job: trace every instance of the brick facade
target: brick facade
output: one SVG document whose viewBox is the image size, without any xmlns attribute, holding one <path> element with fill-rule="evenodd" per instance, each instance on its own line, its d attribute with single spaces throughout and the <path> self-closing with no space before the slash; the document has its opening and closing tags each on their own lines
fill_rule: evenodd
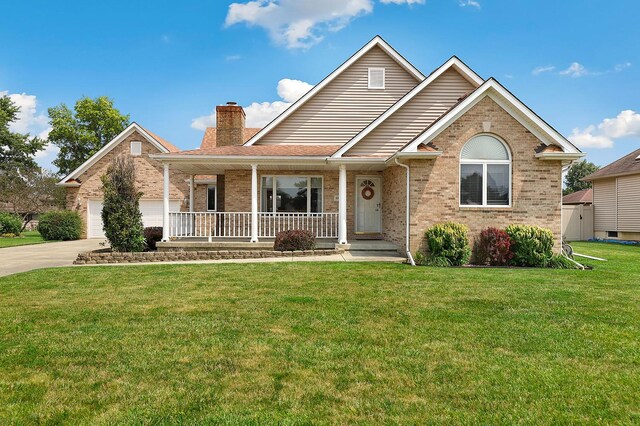
<svg viewBox="0 0 640 426">
<path fill-rule="evenodd" d="M 160 163 L 149 158 L 149 154 L 156 154 L 160 152 L 157 148 L 136 131 L 119 144 L 81 175 L 78 179 L 81 183 L 81 187 L 73 188 L 67 188 L 67 194 L 66 201 L 68 210 L 78 211 L 83 221 L 83 237 L 86 237 L 87 229 L 87 208 L 89 199 L 103 199 L 101 178 L 105 173 L 112 159 L 119 154 L 130 152 L 130 141 L 142 141 L 142 155 L 133 157 L 135 162 L 137 188 L 143 193 L 142 199 L 163 199 L 163 169 Z M 170 178 L 170 198 L 181 202 L 182 210 L 187 210 L 189 205 L 184 205 L 184 199 L 189 195 L 188 182 L 188 175 L 172 171 Z"/>
<path fill-rule="evenodd" d="M 384 239 L 393 243 L 397 246 L 399 251 L 404 253 L 405 249 L 406 219 L 406 169 L 399 166 L 393 166 L 385 169 L 383 173 L 382 218 L 382 226 Z"/>
<path fill-rule="evenodd" d="M 550 229 L 554 234 L 558 249 L 561 236 L 561 206 L 562 166 L 560 161 L 541 161 L 534 157 L 535 149 L 541 142 L 523 126 L 487 96 L 435 138 L 433 143 L 443 151 L 443 155 L 434 160 L 411 160 L 411 247 L 413 252 L 423 244 L 423 232 L 431 225 L 447 221 L 462 222 L 470 228 L 470 237 L 474 238 L 483 229 L 490 226 L 502 228 L 513 223 L 535 225 Z M 512 206 L 508 208 L 471 208 L 459 206 L 459 157 L 463 145 L 475 135 L 483 132 L 483 122 L 491 122 L 490 132 L 498 136 L 508 144 L 512 157 Z"/>
</svg>

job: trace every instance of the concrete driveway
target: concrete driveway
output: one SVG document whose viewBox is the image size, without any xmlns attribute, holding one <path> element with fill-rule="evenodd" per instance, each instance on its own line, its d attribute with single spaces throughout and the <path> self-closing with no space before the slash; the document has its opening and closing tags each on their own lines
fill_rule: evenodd
<svg viewBox="0 0 640 426">
<path fill-rule="evenodd" d="M 68 266 L 72 264 L 79 252 L 89 251 L 101 248 L 100 243 L 105 240 L 97 239 L 87 239 L 74 241 L 47 243 L 5 248 L 0 248 L 0 276 L 4 276 L 36 269 L 52 267 Z"/>
</svg>

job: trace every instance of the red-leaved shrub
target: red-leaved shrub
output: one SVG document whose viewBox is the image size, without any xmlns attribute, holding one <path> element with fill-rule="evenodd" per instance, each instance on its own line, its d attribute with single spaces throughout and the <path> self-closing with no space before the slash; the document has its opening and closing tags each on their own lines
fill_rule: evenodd
<svg viewBox="0 0 640 426">
<path fill-rule="evenodd" d="M 144 233 L 145 243 L 148 250 L 153 251 L 157 250 L 156 244 L 162 240 L 163 234 L 163 227 L 144 227 Z"/>
<path fill-rule="evenodd" d="M 277 233 L 273 247 L 275 251 L 288 251 L 309 250 L 313 250 L 315 247 L 315 238 L 314 234 L 306 230 L 288 230 Z"/>
<path fill-rule="evenodd" d="M 507 265 L 513 256 L 511 249 L 511 238 L 505 231 L 495 228 L 489 227 L 481 232 L 479 237 L 475 243 L 475 251 L 474 256 L 476 264 L 485 265 L 500 266 Z"/>
</svg>

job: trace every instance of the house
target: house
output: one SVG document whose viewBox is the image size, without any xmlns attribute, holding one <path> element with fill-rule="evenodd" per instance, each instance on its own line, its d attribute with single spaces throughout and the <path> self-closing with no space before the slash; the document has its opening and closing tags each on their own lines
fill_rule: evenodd
<svg viewBox="0 0 640 426">
<path fill-rule="evenodd" d="M 200 149 L 179 151 L 137 125 L 116 138 L 109 155 L 133 151 L 132 141 L 142 142 L 140 185 L 154 208 L 153 220 L 163 224 L 164 241 L 216 242 L 232 238 L 253 243 L 270 239 L 283 229 L 309 229 L 320 239 L 348 247 L 349 242 L 361 239 L 382 239 L 395 245 L 402 252 L 419 248 L 425 229 L 438 222 L 455 221 L 467 224 L 473 237 L 488 226 L 502 227 L 512 223 L 539 225 L 553 230 L 558 246 L 561 238 L 562 168 L 585 155 L 493 78 L 483 79 L 455 56 L 426 76 L 378 36 L 374 38 L 268 125 L 258 130 L 246 130 L 244 109 L 233 103 L 217 107 L 216 138 L 206 135 Z M 83 212 L 90 223 L 93 216 L 86 200 L 97 210 L 100 196 L 91 178 L 102 173 L 108 154 L 99 159 L 92 159 L 60 183 L 70 187 L 70 206 Z M 218 203 L 210 205 L 197 184 L 198 176 L 210 176 Z"/>
<path fill-rule="evenodd" d="M 562 201 L 563 205 L 591 205 L 593 202 L 593 190 L 590 188 L 571 193 L 563 196 Z"/>
<path fill-rule="evenodd" d="M 604 239 L 640 240 L 640 149 L 638 149 L 602 168 L 582 180 L 592 182 L 593 188 L 594 226 L 595 238 Z"/>
</svg>

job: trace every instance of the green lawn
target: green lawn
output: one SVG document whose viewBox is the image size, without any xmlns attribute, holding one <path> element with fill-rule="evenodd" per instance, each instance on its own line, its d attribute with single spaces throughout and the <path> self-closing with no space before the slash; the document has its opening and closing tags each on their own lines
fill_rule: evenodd
<svg viewBox="0 0 640 426">
<path fill-rule="evenodd" d="M 44 243 L 49 242 L 42 238 L 38 231 L 24 231 L 20 237 L 10 238 L 0 237 L 0 248 L 36 244 Z"/>
<path fill-rule="evenodd" d="M 585 243 L 574 245 L 577 251 L 607 258 L 608 262 L 591 261 L 594 271 L 413 268 L 399 264 L 301 263 L 92 267 L 41 270 L 0 279 L 0 423 L 160 424 L 187 423 L 263 424 L 268 423 L 460 423 L 471 424 L 608 423 L 640 423 L 640 247 Z"/>
</svg>

